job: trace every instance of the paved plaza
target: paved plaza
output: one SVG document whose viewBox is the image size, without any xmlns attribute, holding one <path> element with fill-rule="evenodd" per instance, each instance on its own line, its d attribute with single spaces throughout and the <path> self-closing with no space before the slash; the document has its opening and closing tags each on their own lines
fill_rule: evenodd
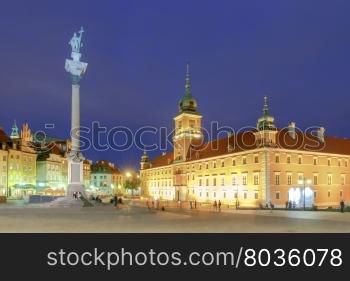
<svg viewBox="0 0 350 281">
<path fill-rule="evenodd" d="M 102 232 L 106 233 L 139 232 L 225 232 L 231 233 L 236 232 L 262 232 L 266 233 L 277 232 L 291 233 L 296 232 L 350 232 L 350 213 L 345 213 L 318 211 L 294 211 L 244 210 L 224 209 L 221 213 L 210 210 L 203 211 L 183 209 L 171 209 L 163 211 L 157 210 L 150 210 L 140 207 L 125 205 L 117 210 L 111 205 L 99 205 L 94 207 L 78 208 L 49 208 L 39 204 L 28 205 L 21 202 L 12 202 L 5 204 L 0 204 L 0 232 Z"/>
</svg>

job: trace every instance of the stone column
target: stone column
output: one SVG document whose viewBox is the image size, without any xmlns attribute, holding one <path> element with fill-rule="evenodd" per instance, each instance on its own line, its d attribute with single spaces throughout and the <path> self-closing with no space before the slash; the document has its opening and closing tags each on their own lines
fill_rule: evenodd
<svg viewBox="0 0 350 281">
<path fill-rule="evenodd" d="M 67 197 L 72 198 L 73 192 L 79 192 L 86 197 L 83 179 L 83 162 L 84 158 L 80 151 L 80 81 L 87 68 L 87 63 L 80 61 L 81 56 L 80 49 L 82 46 L 81 42 L 83 30 L 82 28 L 79 32 L 80 36 L 74 35 L 70 42 L 72 48 L 71 57 L 73 59 L 66 59 L 65 67 L 66 71 L 70 73 L 72 84 L 72 101 L 71 124 L 71 141 L 72 147 L 68 157 L 68 178 Z"/>
<path fill-rule="evenodd" d="M 72 150 L 75 151 L 79 152 L 80 150 L 80 146 L 79 142 L 80 138 L 80 85 L 78 84 L 74 84 L 73 82 L 72 87 L 72 105 L 71 120 L 72 140 Z"/>
</svg>

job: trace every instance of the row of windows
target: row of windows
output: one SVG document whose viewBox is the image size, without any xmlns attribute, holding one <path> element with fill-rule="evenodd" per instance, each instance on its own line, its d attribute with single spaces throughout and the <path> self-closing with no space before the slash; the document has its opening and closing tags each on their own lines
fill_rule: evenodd
<svg viewBox="0 0 350 281">
<path fill-rule="evenodd" d="M 217 180 L 215 177 L 213 177 L 211 183 L 209 178 L 201 179 L 201 177 L 198 181 L 198 185 L 202 187 L 205 182 L 205 186 L 210 186 L 210 184 L 213 186 L 217 186 Z M 260 180 L 259 173 L 254 173 L 253 176 L 253 183 L 254 185 L 258 185 L 260 184 Z M 248 174 L 246 173 L 242 174 L 241 175 L 241 184 L 243 185 L 247 185 L 248 179 Z M 231 185 L 234 186 L 239 185 L 238 176 L 239 175 L 236 174 L 232 175 L 232 180 Z M 225 186 L 226 182 L 225 183 L 225 178 L 223 175 L 220 179 L 220 184 L 221 186 Z"/>
<path fill-rule="evenodd" d="M 28 173 L 26 172 L 31 173 L 33 171 L 33 167 L 32 166 L 28 166 L 24 165 L 23 168 L 23 172 Z M 9 165 L 9 169 L 12 170 L 20 170 L 20 166 L 17 162 L 17 164 L 13 164 Z M 4 169 L 3 169 L 4 171 L 6 170 Z"/>
<path fill-rule="evenodd" d="M 337 166 L 343 166 L 348 167 L 348 160 L 346 159 L 337 159 Z M 313 165 L 318 165 L 319 163 L 319 157 L 313 157 Z M 298 155 L 298 158 L 297 163 L 299 164 L 303 164 L 303 157 L 302 155 Z M 334 165 L 334 163 L 332 163 L 332 158 L 327 158 L 327 165 L 330 166 Z M 281 163 L 280 159 L 280 155 L 275 155 L 275 163 Z M 286 163 L 288 164 L 292 163 L 291 157 L 289 154 L 286 159 Z"/>
<path fill-rule="evenodd" d="M 244 199 L 248 199 L 248 192 L 246 191 L 242 191 L 244 192 L 234 192 L 233 194 L 233 198 L 236 199 L 242 198 Z M 204 192 L 200 191 L 196 193 L 198 193 L 199 197 L 205 197 L 209 198 L 210 196 L 210 192 L 208 191 Z M 227 197 L 228 199 L 228 195 L 226 192 L 222 192 L 222 198 L 226 199 Z M 259 199 L 259 194 L 258 192 L 254 192 L 254 199 Z M 217 192 L 213 191 L 215 192 L 211 192 L 213 198 L 216 198 L 217 196 Z M 195 189 L 192 189 L 192 195 L 195 195 Z M 191 193 L 189 189 L 188 192 L 189 195 Z"/>
<path fill-rule="evenodd" d="M 314 174 L 311 181 L 311 179 L 305 179 L 303 174 L 299 172 L 296 184 L 304 184 L 304 182 L 307 184 L 319 185 L 319 176 L 318 174 Z M 276 185 L 280 185 L 281 181 L 280 179 L 281 179 L 280 173 L 275 173 L 274 184 Z M 286 179 L 287 185 L 290 185 L 294 184 L 292 180 L 293 178 L 291 173 L 289 173 L 286 175 Z M 331 174 L 327 174 L 327 185 L 332 185 L 333 183 L 333 175 Z M 340 177 L 340 181 L 341 185 L 345 185 L 346 183 L 346 176 L 345 174 L 341 174 Z"/>
<path fill-rule="evenodd" d="M 215 160 L 211 162 L 192 164 L 192 169 L 196 169 L 196 164 L 198 170 L 207 169 L 212 168 L 225 167 L 225 161 L 224 159 L 219 162 Z M 327 158 L 327 165 L 329 166 L 336 165 L 341 166 L 348 167 L 348 159 L 337 159 L 337 160 L 336 164 L 331 160 L 335 158 Z M 241 162 L 239 164 L 237 158 L 233 158 L 231 163 L 233 167 L 234 166 L 238 165 L 238 164 L 244 165 L 248 164 L 247 158 L 246 156 L 242 156 L 241 158 Z M 145 173 L 146 176 L 160 175 L 163 174 L 171 173 L 170 169 L 165 169 L 163 170 L 158 171 L 151 173 Z M 302 155 L 298 155 L 296 164 L 302 164 L 304 163 Z M 259 157 L 258 155 L 254 155 L 252 164 L 253 163 L 258 163 L 260 162 Z M 286 162 L 288 164 L 292 164 L 292 157 L 291 155 L 287 155 Z M 318 165 L 319 163 L 319 157 L 313 157 L 313 165 Z M 275 155 L 275 163 L 281 163 L 280 155 L 276 154 L 278 155 Z M 191 165 L 187 165 L 187 170 L 189 170 Z"/>
<path fill-rule="evenodd" d="M 281 200 L 280 191 L 276 191 L 275 194 L 275 199 L 279 200 L 280 198 Z M 327 197 L 330 198 L 331 196 L 331 192 L 329 189 L 327 192 Z M 341 189 L 339 192 L 339 197 L 342 198 L 343 196 L 343 192 Z M 313 193 L 315 200 L 317 197 L 317 191 L 314 191 Z"/>
</svg>

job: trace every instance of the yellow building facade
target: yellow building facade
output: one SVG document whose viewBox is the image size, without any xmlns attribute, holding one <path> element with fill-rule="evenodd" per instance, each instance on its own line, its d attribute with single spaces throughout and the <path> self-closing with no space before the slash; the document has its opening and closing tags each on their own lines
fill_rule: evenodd
<svg viewBox="0 0 350 281">
<path fill-rule="evenodd" d="M 315 206 L 324 208 L 338 206 L 343 199 L 346 204 L 350 204 L 350 169 L 349 165 L 350 157 L 350 139 L 326 137 L 324 128 L 319 128 L 312 133 L 302 132 L 296 128 L 294 121 L 282 129 L 276 128 L 274 118 L 270 115 L 266 96 L 264 100 L 263 116 L 259 118 L 255 129 L 237 133 L 224 138 L 204 143 L 201 131 L 201 124 L 202 116 L 198 113 L 196 100 L 191 96 L 189 74 L 187 74 L 184 98 L 179 101 L 179 113 L 174 119 L 175 132 L 173 138 L 174 150 L 150 160 L 146 153 L 142 156 L 140 177 L 143 196 L 161 200 L 192 201 L 211 203 L 219 201 L 224 204 L 235 205 L 242 207 L 255 207 L 268 206 L 298 208 Z"/>
</svg>

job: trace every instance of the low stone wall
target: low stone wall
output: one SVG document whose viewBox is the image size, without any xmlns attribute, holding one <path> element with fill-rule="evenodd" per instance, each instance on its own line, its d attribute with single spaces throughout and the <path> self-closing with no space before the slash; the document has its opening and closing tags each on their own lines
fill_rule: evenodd
<svg viewBox="0 0 350 281">
<path fill-rule="evenodd" d="M 64 197 L 62 196 L 57 196 L 41 195 L 30 195 L 28 199 L 28 203 L 44 203 L 51 202 L 59 198 Z"/>
</svg>

